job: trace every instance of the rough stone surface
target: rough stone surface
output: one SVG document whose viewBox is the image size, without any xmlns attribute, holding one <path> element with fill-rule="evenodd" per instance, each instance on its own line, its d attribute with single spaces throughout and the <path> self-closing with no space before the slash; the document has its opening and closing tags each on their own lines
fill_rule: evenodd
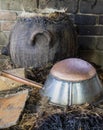
<svg viewBox="0 0 103 130">
<path fill-rule="evenodd" d="M 93 25 L 87 26 L 88 25 L 84 26 L 80 25 L 79 27 L 78 25 L 78 31 L 79 35 L 103 35 L 103 26 L 97 26 L 99 25 L 95 26 L 91 26 Z"/>
<path fill-rule="evenodd" d="M 79 50 L 79 54 L 80 58 L 81 58 L 90 62 L 93 62 L 99 65 L 103 66 L 103 59 L 102 61 L 103 57 L 103 51 L 91 50 L 93 51 L 89 50 Z"/>
<path fill-rule="evenodd" d="M 86 15 L 75 15 L 75 24 L 78 25 L 95 25 L 96 23 L 96 16 Z"/>
<path fill-rule="evenodd" d="M 67 8 L 67 12 L 71 13 L 75 13 L 77 10 L 77 1 L 79 0 L 48 0 L 50 1 L 44 0 L 40 0 L 40 8 L 47 8 L 45 7 L 50 8 L 54 8 L 58 9 Z"/>
<path fill-rule="evenodd" d="M 17 17 L 17 14 L 14 12 L 2 11 L 0 11 L 0 20 L 4 20 L 15 21 Z"/>
<path fill-rule="evenodd" d="M 6 33 L 0 32 L 0 45 L 6 45 L 8 43 L 8 39 L 6 35 L 4 34 Z"/>
<path fill-rule="evenodd" d="M 99 24 L 103 24 L 103 16 L 99 16 Z"/>
<path fill-rule="evenodd" d="M 98 37 L 97 40 L 97 44 L 96 48 L 99 50 L 103 50 L 103 37 Z"/>
<path fill-rule="evenodd" d="M 14 24 L 14 20 L 15 22 L 19 13 L 20 14 L 23 10 L 33 12 L 37 7 L 40 8 L 44 9 L 45 8 L 50 8 L 61 9 L 66 8 L 72 22 L 76 28 L 79 37 L 78 41 L 78 45 L 79 49 L 86 50 L 93 50 L 103 51 L 103 46 L 102 42 L 103 36 L 103 0 L 39 0 L 39 4 L 37 6 L 36 0 L 0 0 L 0 31 L 6 35 L 7 35 L 7 38 L 8 39 L 11 28 Z M 0 33 L 0 51 L 2 47 L 2 46 L 8 43 L 9 42 L 6 40 L 7 42 L 5 42 L 5 40 L 4 36 L 2 37 Z M 88 53 L 88 59 L 90 59 Z M 85 53 L 86 55 L 86 52 Z"/>
<path fill-rule="evenodd" d="M 9 40 L 10 32 L 11 31 L 2 31 L 6 36 Z M 9 42 L 8 40 L 7 42 Z"/>
<path fill-rule="evenodd" d="M 1 7 L 0 8 L 3 10 L 10 10 L 23 11 L 23 9 L 27 11 L 33 11 L 36 7 L 36 0 L 28 0 L 30 1 L 26 0 L 0 0 L 1 3 Z"/>
<path fill-rule="evenodd" d="M 80 12 L 83 13 L 97 14 L 102 14 L 103 12 L 103 0 L 81 0 L 80 5 Z"/>
<path fill-rule="evenodd" d="M 13 26 L 15 23 L 13 22 L 5 22 L 1 23 L 1 31 L 8 31 L 12 30 Z"/>
</svg>

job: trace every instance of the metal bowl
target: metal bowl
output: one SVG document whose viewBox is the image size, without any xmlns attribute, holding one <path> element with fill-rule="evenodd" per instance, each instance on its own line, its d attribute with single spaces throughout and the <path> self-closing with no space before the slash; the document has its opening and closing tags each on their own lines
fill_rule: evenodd
<svg viewBox="0 0 103 130">
<path fill-rule="evenodd" d="M 43 96 L 47 96 L 49 99 L 51 103 L 64 106 L 78 104 L 92 103 L 100 100 L 103 96 L 103 88 L 98 77 L 95 69 L 92 65 L 85 61 L 77 58 L 69 58 L 71 59 L 66 59 L 55 64 L 51 70 L 49 75 L 43 87 L 42 92 Z"/>
</svg>

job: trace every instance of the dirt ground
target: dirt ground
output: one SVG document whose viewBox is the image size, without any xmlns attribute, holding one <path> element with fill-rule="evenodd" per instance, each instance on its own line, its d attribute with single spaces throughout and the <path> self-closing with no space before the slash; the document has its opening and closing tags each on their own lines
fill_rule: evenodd
<svg viewBox="0 0 103 130">
<path fill-rule="evenodd" d="M 90 118 L 93 118 L 94 121 L 94 117 L 99 116 L 103 119 L 103 101 L 100 102 L 100 103 L 93 105 L 95 104 L 89 105 L 91 104 L 87 104 L 77 107 L 79 106 L 74 106 L 66 108 L 62 108 L 58 106 L 54 106 L 48 103 L 48 99 L 44 98 L 41 97 L 39 91 L 39 90 L 31 88 L 29 93 L 29 97 L 27 101 L 24 109 L 21 115 L 17 124 L 17 125 L 11 127 L 4 130 L 43 130 L 41 129 L 36 129 L 44 123 L 44 120 L 48 119 L 48 116 L 52 116 L 50 115 L 59 113 L 59 117 L 58 114 L 56 117 L 54 115 L 53 118 L 55 117 L 55 119 L 56 121 L 58 116 L 58 118 L 62 118 L 64 117 L 60 114 L 67 113 L 72 113 L 73 116 L 73 113 L 77 113 L 76 115 L 76 117 L 79 111 L 79 115 L 87 113 L 87 115 L 94 115 Z M 49 64 L 42 68 L 32 69 L 32 70 L 28 68 L 26 72 L 26 77 L 43 84 L 45 81 L 50 70 L 52 66 L 53 65 Z M 100 66 L 98 66 L 93 63 L 92 64 L 96 69 L 99 77 L 102 83 L 103 83 L 103 68 Z M 5 63 L 6 64 L 1 65 L 0 69 L 2 70 L 5 69 L 9 69 L 14 68 L 11 63 L 10 60 L 6 60 Z M 78 130 L 82 130 L 84 129 L 78 128 Z M 50 129 L 52 130 L 56 130 L 55 127 L 54 129 Z M 103 130 L 103 128 L 99 129 L 102 130 Z M 50 123 L 51 125 L 51 121 L 49 121 Z M 57 130 L 61 130 L 63 129 L 59 129 Z M 54 120 L 52 118 L 50 119 Z M 43 129 L 46 130 L 46 129 L 47 128 Z M 88 128 L 87 130 L 89 130 Z M 65 117 L 66 119 L 66 116 Z"/>
</svg>

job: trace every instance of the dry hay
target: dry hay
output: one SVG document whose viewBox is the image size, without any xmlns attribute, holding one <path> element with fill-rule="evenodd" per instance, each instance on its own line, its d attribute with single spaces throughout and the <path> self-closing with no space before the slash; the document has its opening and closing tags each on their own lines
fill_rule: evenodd
<svg viewBox="0 0 103 130">
<path fill-rule="evenodd" d="M 26 78 L 28 78 L 39 83 L 44 84 L 45 80 L 46 80 L 51 68 L 52 68 L 53 64 L 49 63 L 48 64 L 42 67 L 36 68 L 29 68 L 25 69 L 25 74 Z"/>
<path fill-rule="evenodd" d="M 14 67 L 9 57 L 5 56 L 7 57 L 4 56 L 4 61 L 2 62 L 0 62 L 0 71 L 4 70 L 13 69 Z M 1 59 L 3 58 L 1 57 L 0 57 Z"/>
<path fill-rule="evenodd" d="M 18 17 L 31 18 L 37 16 L 45 16 L 43 15 L 48 16 L 51 14 L 55 14 L 56 12 L 59 13 L 66 13 L 67 9 L 64 9 L 64 8 L 60 10 L 55 9 L 51 8 L 46 8 L 44 9 L 40 10 L 42 9 L 37 9 L 32 13 L 23 11 Z"/>
<path fill-rule="evenodd" d="M 66 108 L 61 107 L 52 105 L 48 103 L 48 99 L 46 98 L 42 98 L 39 93 L 39 90 L 35 89 L 31 89 L 29 96 L 30 96 L 26 103 L 24 110 L 17 124 L 17 125 L 11 127 L 4 130 L 65 130 L 69 129 L 74 130 L 103 130 L 103 101 L 100 102 L 96 104 L 90 104 L 92 105 L 87 104 L 79 106 L 74 106 Z M 53 65 L 49 64 L 44 67 L 35 69 L 32 69 L 30 68 L 26 70 L 26 76 L 38 82 L 43 83 L 47 77 L 48 74 L 52 66 Z M 101 80 L 102 82 L 103 80 L 103 69 L 99 67 L 96 67 L 98 73 Z M 77 129 L 76 127 L 77 125 Z"/>
<path fill-rule="evenodd" d="M 62 21 L 65 22 L 66 21 L 70 21 L 68 18 L 68 14 L 65 13 L 65 11 L 63 11 L 52 9 L 54 10 L 51 9 L 46 9 L 44 12 L 43 11 L 44 10 L 40 11 L 39 9 L 40 12 L 39 13 L 35 12 L 37 13 L 33 12 L 35 13 L 24 12 L 18 16 L 18 20 L 20 21 L 24 21 L 22 20 L 26 21 L 30 21 L 31 19 L 35 19 L 35 21 L 41 20 L 38 22 L 42 21 L 43 23 L 47 23 L 47 21 L 54 24 Z M 43 13 L 46 11 L 48 12 L 45 13 Z M 49 10 L 49 13 L 48 11 L 46 10 Z"/>
<path fill-rule="evenodd" d="M 47 117 L 45 120 L 45 118 L 42 120 L 35 123 L 38 124 L 34 126 L 36 127 L 32 130 L 103 130 L 103 115 L 92 114 L 90 113 L 84 112 L 84 113 L 81 111 L 71 111 L 73 112 L 59 113 L 59 114 L 57 113 Z"/>
</svg>

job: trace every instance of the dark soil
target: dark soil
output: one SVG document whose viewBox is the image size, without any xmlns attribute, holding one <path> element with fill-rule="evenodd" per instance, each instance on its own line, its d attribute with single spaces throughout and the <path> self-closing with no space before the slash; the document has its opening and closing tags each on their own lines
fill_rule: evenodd
<svg viewBox="0 0 103 130">
<path fill-rule="evenodd" d="M 80 111 L 73 111 L 69 113 L 68 112 L 64 113 L 60 113 L 54 114 L 50 116 L 49 116 L 44 120 L 37 122 L 38 125 L 35 126 L 33 130 L 103 130 L 103 118 L 102 114 L 100 117 L 100 115 L 92 114 L 85 112 L 87 113 Z"/>
</svg>

